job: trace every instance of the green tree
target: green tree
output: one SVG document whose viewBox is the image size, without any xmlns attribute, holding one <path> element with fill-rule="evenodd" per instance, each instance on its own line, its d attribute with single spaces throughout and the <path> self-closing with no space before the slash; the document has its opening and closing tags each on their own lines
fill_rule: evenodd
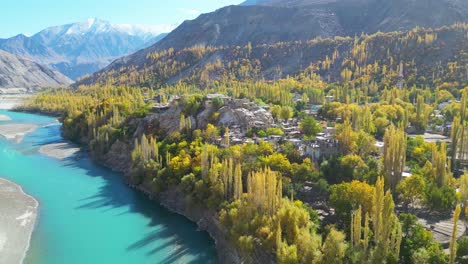
<svg viewBox="0 0 468 264">
<path fill-rule="evenodd" d="M 362 180 L 363 177 L 367 168 L 367 166 L 363 159 L 360 156 L 356 155 L 346 155 L 341 159 L 341 163 L 342 169 L 344 172 L 344 174 L 350 174 L 350 178 L 345 176 L 345 178 L 356 179 Z"/>
<path fill-rule="evenodd" d="M 313 117 L 307 116 L 301 121 L 300 126 L 300 128 L 303 133 L 308 137 L 315 137 L 318 132 L 319 134 L 322 130 L 322 127 L 319 122 L 316 121 Z"/>
<path fill-rule="evenodd" d="M 417 218 L 415 215 L 402 213 L 399 217 L 402 227 L 403 234 L 400 254 L 400 258 L 403 263 L 434 263 L 432 264 L 441 263 L 446 263 L 446 256 L 440 244 L 433 237 L 432 233 L 424 228 L 425 227 L 417 222 Z"/>
<path fill-rule="evenodd" d="M 468 254 L 468 237 L 461 237 L 457 242 L 457 254 L 456 252 L 457 257 L 456 262 L 459 263 L 464 264 L 468 263 L 468 258 L 467 260 Z"/>
</svg>

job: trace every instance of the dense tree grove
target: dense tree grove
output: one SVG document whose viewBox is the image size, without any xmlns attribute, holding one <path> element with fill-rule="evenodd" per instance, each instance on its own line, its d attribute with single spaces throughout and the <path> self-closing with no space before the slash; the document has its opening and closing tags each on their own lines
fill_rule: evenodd
<svg viewBox="0 0 468 264">
<path fill-rule="evenodd" d="M 460 35 L 466 41 L 467 24 L 457 24 L 437 30 L 417 28 L 409 32 L 379 33 L 352 38 L 318 39 L 303 43 L 279 43 L 270 47 L 194 47 L 182 50 L 167 50 L 150 53 L 146 57 L 153 62 L 147 70 L 125 69 L 101 77 L 111 83 L 145 86 L 150 88 L 104 85 L 83 86 L 43 91 L 17 109 L 59 115 L 63 125 L 63 133 L 66 138 L 88 146 L 93 158 L 104 162 L 117 153 L 130 184 L 155 195 L 175 189 L 190 207 L 206 210 L 224 227 L 228 239 L 239 251 L 246 263 L 258 261 L 259 252 L 264 252 L 273 261 L 280 263 L 460 263 L 468 253 L 468 242 L 462 238 L 457 242 L 456 227 L 466 216 L 468 200 L 468 175 L 461 170 L 467 166 L 468 83 L 466 54 L 457 54 L 449 61 L 441 61 L 429 66 L 423 63 L 421 50 L 440 50 L 447 36 Z M 239 99 L 249 99 L 264 109 L 268 109 L 277 125 L 263 129 L 251 128 L 245 133 L 257 142 L 235 143 L 230 136 L 234 128 L 218 126 L 219 112 L 225 102 L 220 97 L 210 101 L 215 111 L 201 124 L 194 122 L 196 115 L 206 110 L 207 94 L 222 94 Z M 314 50 L 318 47 L 324 48 L 323 58 L 291 76 L 283 76 L 281 67 L 274 67 L 275 78 L 264 78 L 261 71 L 267 62 L 273 63 L 272 51 L 280 50 L 290 54 L 299 50 Z M 433 215 L 449 215 L 454 210 L 454 230 L 447 255 L 429 231 L 419 224 L 416 215 L 429 210 Z M 165 132 L 154 119 L 160 112 L 157 108 L 169 106 L 178 110 L 173 133 Z M 286 139 L 287 129 L 297 127 L 296 138 L 324 152 L 318 158 Z M 207 63 L 203 68 L 191 67 L 205 56 L 229 51 L 230 60 Z M 193 69 L 187 80 L 169 85 L 165 81 L 183 70 Z M 425 132 L 448 136 L 451 142 L 431 142 L 420 136 Z M 330 214 L 319 217 L 315 202 L 324 204 Z M 330 130 L 333 134 L 321 147 L 318 139 Z M 275 142 L 267 142 L 268 137 L 282 138 Z M 262 54 L 262 60 L 252 57 Z"/>
</svg>

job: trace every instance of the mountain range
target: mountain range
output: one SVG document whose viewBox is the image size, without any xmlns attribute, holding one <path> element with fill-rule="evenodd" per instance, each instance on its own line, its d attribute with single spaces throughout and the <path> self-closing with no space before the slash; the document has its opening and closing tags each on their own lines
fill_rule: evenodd
<svg viewBox="0 0 468 264">
<path fill-rule="evenodd" d="M 137 85 L 160 85 L 166 82 L 172 83 L 186 79 L 195 72 L 199 74 L 207 67 L 219 61 L 232 68 L 229 64 L 243 59 L 237 52 L 247 46 L 253 47 L 255 51 L 250 59 L 254 59 L 262 68 L 258 74 L 264 78 L 275 76 L 273 67 L 282 69 L 284 74 L 297 74 L 313 63 L 317 63 L 326 54 L 319 48 L 296 50 L 293 57 L 279 54 L 278 44 L 285 43 L 291 48 L 300 48 L 293 43 L 304 43 L 317 38 L 319 43 L 327 44 L 327 40 L 340 36 L 352 37 L 381 32 L 405 32 L 416 27 L 433 28 L 468 22 L 468 1 L 464 0 L 268 0 L 248 0 L 237 6 L 228 6 L 186 21 L 168 34 L 171 28 L 152 27 L 133 25 L 120 25 L 94 18 L 82 22 L 47 28 L 32 36 L 18 35 L 8 39 L 0 39 L 0 49 L 19 57 L 18 61 L 34 61 L 48 72 L 58 71 L 81 84 L 90 84 L 96 82 L 106 82 L 109 78 L 115 83 L 129 83 Z M 133 71 L 145 76 L 138 81 L 134 81 Z M 270 62 L 264 57 L 268 55 L 275 57 L 277 62 Z M 449 61 L 452 57 L 440 57 L 442 61 Z M 305 52 L 312 52 L 320 54 L 305 54 Z M 349 42 L 346 51 L 352 47 Z"/>
<path fill-rule="evenodd" d="M 228 6 L 211 13 L 201 15 L 194 20 L 186 21 L 160 41 L 153 45 L 128 56 L 118 59 L 102 70 L 79 81 L 78 84 L 89 84 L 97 81 L 102 82 L 111 76 L 112 80 L 118 80 L 114 73 L 119 72 L 121 79 L 129 80 L 126 75 L 131 75 L 125 69 L 143 72 L 147 75 L 152 73 L 157 68 L 170 65 L 158 60 L 153 60 L 151 54 L 161 54 L 172 49 L 179 55 L 185 50 L 195 47 L 231 47 L 231 52 L 237 46 L 241 47 L 249 44 L 253 46 L 268 45 L 285 42 L 303 42 L 316 38 L 332 38 L 336 36 L 352 36 L 382 32 L 407 31 L 415 27 L 435 28 L 460 22 L 468 22 L 468 1 L 458 0 L 297 0 L 250 0 L 238 6 Z M 197 64 L 186 63 L 194 58 L 186 52 L 184 57 L 180 57 L 170 63 L 186 64 L 195 67 L 203 68 L 206 64 L 225 59 L 229 51 L 218 51 L 214 53 L 209 52 L 202 55 L 203 58 L 196 58 Z M 186 77 L 188 66 L 178 70 L 173 69 L 171 76 L 163 76 L 168 81 L 175 82 Z M 307 67 L 309 63 L 302 66 Z"/>
<path fill-rule="evenodd" d="M 94 18 L 90 18 L 82 22 L 47 28 L 30 37 L 21 34 L 7 39 L 0 39 L 0 49 L 47 66 L 64 74 L 70 78 L 75 79 L 83 75 L 90 74 L 104 67 L 117 58 L 131 53 L 155 43 L 164 37 L 170 28 L 133 25 L 126 25 L 112 24 L 106 21 Z"/>
<path fill-rule="evenodd" d="M 0 88 L 19 88 L 34 89 L 47 86 L 53 86 L 68 85 L 72 83 L 72 80 L 60 73 L 45 66 L 27 59 L 21 58 L 7 52 L 0 50 Z"/>
</svg>

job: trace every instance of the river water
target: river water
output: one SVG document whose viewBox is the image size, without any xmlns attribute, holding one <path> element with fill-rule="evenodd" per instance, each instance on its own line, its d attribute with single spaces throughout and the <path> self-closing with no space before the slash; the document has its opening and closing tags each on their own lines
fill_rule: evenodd
<svg viewBox="0 0 468 264">
<path fill-rule="evenodd" d="M 8 115 L 14 120 L 8 121 L 0 121 L 0 124 L 11 123 L 31 123 L 39 125 L 38 129 L 27 135 L 21 143 L 15 143 L 0 137 L 0 176 L 21 185 L 24 191 L 39 200 L 39 212 L 30 247 L 24 263 L 29 264 L 111 264 L 180 263 L 216 263 L 216 253 L 213 242 L 207 233 L 198 231 L 195 224 L 176 214 L 171 213 L 124 184 L 120 175 L 93 163 L 86 155 L 65 160 L 57 160 L 38 153 L 38 148 L 42 145 L 61 141 L 60 126 L 53 118 L 31 114 L 17 113 L 0 110 L 0 114 Z"/>
</svg>

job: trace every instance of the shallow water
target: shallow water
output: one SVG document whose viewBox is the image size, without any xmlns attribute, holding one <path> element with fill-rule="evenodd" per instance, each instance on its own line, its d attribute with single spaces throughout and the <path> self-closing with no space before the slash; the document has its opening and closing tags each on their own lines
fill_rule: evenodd
<svg viewBox="0 0 468 264">
<path fill-rule="evenodd" d="M 26 136 L 19 145 L 0 138 L 0 176 L 21 185 L 25 192 L 39 200 L 39 214 L 29 250 L 25 260 L 25 264 L 54 264 L 133 263 L 137 264 L 154 263 L 213 263 L 217 260 L 213 242 L 205 232 L 198 232 L 195 224 L 178 215 L 172 213 L 150 201 L 143 195 L 129 188 L 123 184 L 120 174 L 112 172 L 91 162 L 87 157 L 62 161 L 47 157 L 37 153 L 37 149 L 44 144 L 56 142 L 61 139 L 60 132 L 60 125 L 52 118 L 37 115 L 9 112 L 0 110 L 0 114 L 11 116 L 12 121 L 0 121 L 0 124 L 9 123 L 32 123 L 40 125 L 36 131 Z"/>
</svg>

